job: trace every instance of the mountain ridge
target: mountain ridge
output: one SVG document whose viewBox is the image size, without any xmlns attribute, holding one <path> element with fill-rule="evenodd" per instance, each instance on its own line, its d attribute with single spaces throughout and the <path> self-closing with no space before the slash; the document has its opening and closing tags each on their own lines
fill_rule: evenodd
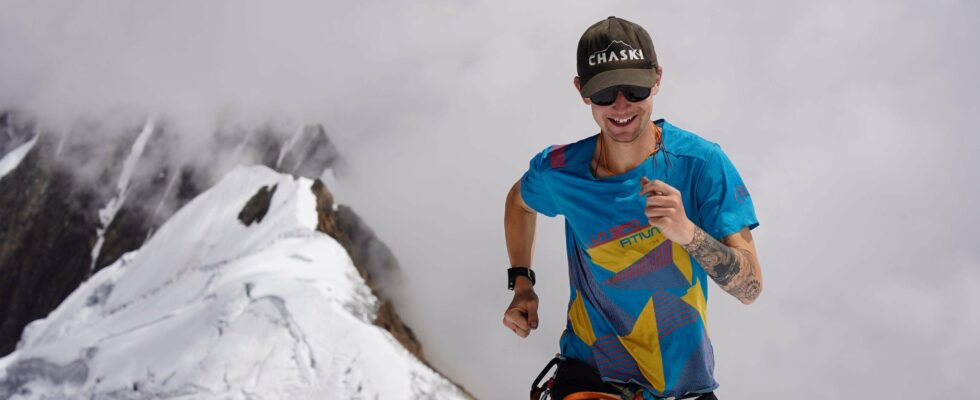
<svg viewBox="0 0 980 400">
<path fill-rule="evenodd" d="M 392 334 L 377 325 L 381 302 L 368 285 L 341 243 L 318 229 L 323 217 L 318 211 L 314 181 L 277 173 L 263 166 L 237 167 L 228 176 L 180 209 L 144 246 L 96 273 L 45 319 L 30 323 L 16 351 L 0 361 L 0 397 L 23 398 L 53 397 L 148 398 L 201 395 L 240 398 L 473 398 L 411 354 Z M 247 226 L 236 218 L 259 187 L 276 185 L 264 219 Z"/>
<path fill-rule="evenodd" d="M 321 125 L 310 125 L 296 130 L 289 136 L 262 128 L 251 132 L 217 133 L 213 141 L 239 158 L 211 160 L 217 171 L 200 172 L 208 166 L 168 162 L 176 134 L 168 132 L 167 123 L 153 124 L 149 122 L 98 152 L 78 140 L 85 135 L 39 133 L 35 122 L 20 114 L 0 110 L 0 145 L 7 153 L 30 140 L 35 141 L 16 166 L 0 178 L 0 220 L 6 222 L 0 228 L 0 287 L 8 296 L 0 296 L 0 355 L 12 351 L 19 340 L 18 348 L 29 345 L 30 326 L 22 329 L 27 323 L 45 317 L 82 285 L 87 275 L 117 263 L 124 263 L 154 238 L 164 223 L 213 185 L 207 176 L 220 174 L 220 166 L 258 161 L 271 171 L 273 167 L 288 168 L 279 172 L 309 180 L 308 193 L 312 195 L 315 230 L 326 234 L 344 249 L 360 278 L 377 299 L 371 324 L 387 331 L 396 342 L 429 369 L 433 367 L 425 360 L 421 344 L 384 295 L 384 287 L 398 284 L 400 269 L 394 256 L 350 206 L 334 203 L 333 195 L 319 178 L 332 179 L 332 170 L 344 162 Z M 17 365 L 36 365 L 26 370 L 41 371 L 67 381 L 78 378 L 77 359 L 60 365 L 44 359 L 18 359 Z M 112 156 L 92 159 L 99 166 L 83 166 L 80 170 L 100 170 L 99 176 L 80 179 L 70 161 L 94 154 L 107 154 Z M 7 391 L 29 382 L 16 368 L 7 370 L 2 382 Z M 122 197 L 112 218 L 103 221 L 102 232 L 96 211 Z M 266 211 L 280 187 L 274 184 L 264 196 Z M 21 273 L 25 267 L 44 272 L 39 276 Z M 100 238 L 105 240 L 101 251 L 91 251 Z M 260 185 L 251 189 L 250 200 L 261 192 Z M 142 150 L 134 158 L 135 148 L 142 137 Z M 473 397 L 454 384 L 464 397 Z M 116 188 L 115 192 L 100 189 L 105 186 Z M 90 299 L 102 299 L 94 291 Z M 241 203 L 239 213 L 243 213 L 246 203 Z M 263 225 L 262 217 L 252 223 Z M 13 365 L 8 361 L 2 369 Z"/>
</svg>

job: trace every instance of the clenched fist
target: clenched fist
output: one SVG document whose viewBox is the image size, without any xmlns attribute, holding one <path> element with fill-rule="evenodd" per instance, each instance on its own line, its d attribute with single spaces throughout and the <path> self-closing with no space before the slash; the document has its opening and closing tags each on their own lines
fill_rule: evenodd
<svg viewBox="0 0 980 400">
<path fill-rule="evenodd" d="M 513 299 L 504 314 L 503 323 L 507 328 L 511 330 L 520 337 L 525 338 L 529 335 L 531 330 L 536 329 L 538 325 L 538 317 L 537 313 L 538 305 L 538 298 L 530 281 L 524 277 L 518 277 L 515 283 L 514 295 Z"/>
<path fill-rule="evenodd" d="M 681 194 L 678 190 L 659 180 L 650 180 L 642 176 L 640 195 L 650 194 L 646 199 L 645 213 L 650 224 L 658 228 L 669 240 L 685 246 L 693 240 L 695 225 L 687 218 L 682 200 Z"/>
</svg>

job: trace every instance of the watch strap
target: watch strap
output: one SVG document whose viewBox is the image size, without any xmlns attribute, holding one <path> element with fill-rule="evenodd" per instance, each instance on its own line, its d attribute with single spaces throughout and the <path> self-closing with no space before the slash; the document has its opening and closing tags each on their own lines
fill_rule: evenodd
<svg viewBox="0 0 980 400">
<path fill-rule="evenodd" d="M 508 269 L 508 290 L 514 290 L 516 282 L 517 276 L 524 276 L 528 278 L 534 287 L 536 281 L 534 271 L 529 267 L 513 267 Z"/>
</svg>

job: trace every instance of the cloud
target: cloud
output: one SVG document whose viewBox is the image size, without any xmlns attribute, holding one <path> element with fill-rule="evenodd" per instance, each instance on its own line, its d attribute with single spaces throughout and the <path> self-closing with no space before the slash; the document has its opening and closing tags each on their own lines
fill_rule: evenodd
<svg viewBox="0 0 980 400">
<path fill-rule="evenodd" d="M 503 275 L 508 263 L 502 232 L 503 198 L 537 150 L 594 134 L 597 128 L 572 88 L 575 46 L 584 28 L 610 14 L 643 24 L 652 35 L 665 76 L 653 113 L 722 145 L 748 182 L 762 225 L 754 231 L 765 276 L 765 290 L 758 303 L 746 308 L 712 286 L 709 316 L 722 397 L 821 398 L 827 393 L 905 398 L 970 393 L 964 373 L 978 356 L 976 312 L 980 255 L 972 241 L 980 235 L 976 181 L 978 141 L 971 119 L 978 104 L 977 53 L 977 4 L 951 1 L 924 6 L 913 2 L 755 2 L 732 4 L 638 1 L 604 5 L 587 2 L 369 2 L 350 7 L 318 2 L 101 2 L 45 4 L 5 0 L 0 27 L 0 106 L 31 109 L 51 124 L 114 112 L 169 115 L 187 138 L 209 134 L 222 117 L 249 126 L 273 118 L 292 124 L 322 122 L 350 163 L 348 174 L 340 178 L 338 201 L 352 205 L 392 248 L 409 277 L 399 304 L 434 364 L 482 398 L 523 397 L 533 376 L 556 351 L 568 297 L 562 219 L 539 218 L 535 260 L 542 304 L 542 327 L 527 340 L 517 339 L 499 323 L 509 299 Z"/>
</svg>

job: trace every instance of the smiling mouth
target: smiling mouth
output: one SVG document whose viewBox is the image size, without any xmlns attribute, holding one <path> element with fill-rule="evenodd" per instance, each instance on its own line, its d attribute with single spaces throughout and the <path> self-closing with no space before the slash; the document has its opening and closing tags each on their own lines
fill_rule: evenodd
<svg viewBox="0 0 980 400">
<path fill-rule="evenodd" d="M 615 126 L 622 127 L 629 125 L 636 117 L 636 115 L 634 115 L 629 117 L 620 119 L 611 117 L 606 118 Z"/>
</svg>

